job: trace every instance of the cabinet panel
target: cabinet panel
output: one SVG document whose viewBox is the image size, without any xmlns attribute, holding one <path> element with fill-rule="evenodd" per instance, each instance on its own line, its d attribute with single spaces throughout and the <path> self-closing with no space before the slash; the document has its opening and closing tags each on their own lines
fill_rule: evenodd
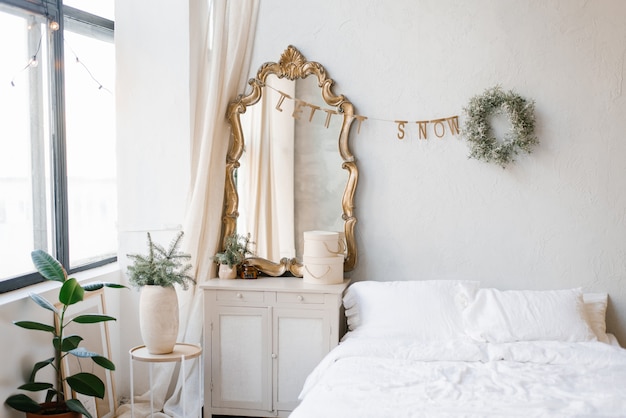
<svg viewBox="0 0 626 418">
<path fill-rule="evenodd" d="M 274 327 L 274 384 L 276 389 L 274 395 L 274 408 L 280 410 L 291 410 L 297 406 L 299 394 L 308 375 L 330 349 L 330 328 L 328 316 L 324 310 L 305 310 L 276 308 L 273 317 Z"/>
<path fill-rule="evenodd" d="M 205 345 L 207 352 L 205 359 L 205 378 L 210 378 L 205 387 L 205 418 L 217 415 L 236 416 L 273 417 L 286 418 L 297 405 L 297 398 L 308 375 L 332 347 L 336 346 L 341 336 L 345 319 L 341 305 L 342 296 L 349 282 L 345 281 L 339 285 L 309 285 L 298 279 L 281 277 L 252 280 L 208 280 L 199 286 L 205 290 Z"/>
<path fill-rule="evenodd" d="M 270 355 L 268 351 L 269 342 L 269 312 L 268 308 L 222 307 L 216 314 L 213 321 L 212 356 L 213 393 L 212 402 L 213 407 L 230 407 L 271 410 L 271 404 L 269 400 L 271 393 L 271 371 L 267 360 Z"/>
</svg>

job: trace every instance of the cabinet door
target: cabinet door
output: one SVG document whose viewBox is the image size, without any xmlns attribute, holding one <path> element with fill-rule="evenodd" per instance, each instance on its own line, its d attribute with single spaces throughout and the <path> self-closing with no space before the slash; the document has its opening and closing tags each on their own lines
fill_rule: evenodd
<svg viewBox="0 0 626 418">
<path fill-rule="evenodd" d="M 271 411 L 271 365 L 269 349 L 271 344 L 270 335 L 271 330 L 270 311 L 266 308 L 230 307 L 217 307 L 213 318 L 212 359 L 212 373 L 213 381 L 212 406 L 219 408 L 235 408 L 264 410 Z"/>
<path fill-rule="evenodd" d="M 298 404 L 298 396 L 304 384 L 306 378 L 314 368 L 330 350 L 330 322 L 325 310 L 288 309 L 276 308 L 274 312 L 274 326 L 273 351 L 272 356 L 274 360 L 274 409 L 292 411 Z"/>
</svg>

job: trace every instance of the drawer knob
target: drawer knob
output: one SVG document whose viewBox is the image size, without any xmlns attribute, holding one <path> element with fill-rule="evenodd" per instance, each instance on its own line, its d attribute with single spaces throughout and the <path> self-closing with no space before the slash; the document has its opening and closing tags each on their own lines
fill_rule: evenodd
<svg viewBox="0 0 626 418">
<path fill-rule="evenodd" d="M 240 299 L 244 296 L 240 293 L 237 293 L 236 296 L 239 300 Z"/>
<path fill-rule="evenodd" d="M 298 301 L 302 302 L 304 299 L 302 295 L 298 295 L 297 298 Z"/>
<path fill-rule="evenodd" d="M 277 358 L 277 354 L 276 353 L 272 353 L 271 355 L 272 359 L 276 359 Z"/>
</svg>

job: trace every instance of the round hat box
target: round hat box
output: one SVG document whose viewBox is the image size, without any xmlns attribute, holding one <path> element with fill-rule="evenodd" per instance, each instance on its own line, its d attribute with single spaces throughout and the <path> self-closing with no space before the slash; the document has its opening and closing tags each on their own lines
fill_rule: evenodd
<svg viewBox="0 0 626 418">
<path fill-rule="evenodd" d="M 304 234 L 304 257 L 333 257 L 340 254 L 342 255 L 345 251 L 345 246 L 343 238 L 339 232 L 325 231 L 306 231 Z"/>
<path fill-rule="evenodd" d="M 303 280 L 305 283 L 322 284 L 339 284 L 343 282 L 343 269 L 344 259 L 343 255 L 336 255 L 329 257 L 311 257 L 306 255 L 303 257 L 304 261 L 304 267 Z"/>
</svg>

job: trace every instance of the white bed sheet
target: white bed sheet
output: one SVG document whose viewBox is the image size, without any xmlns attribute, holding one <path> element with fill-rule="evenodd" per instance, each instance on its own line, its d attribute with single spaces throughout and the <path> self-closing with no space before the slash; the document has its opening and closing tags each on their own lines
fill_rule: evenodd
<svg viewBox="0 0 626 418">
<path fill-rule="evenodd" d="M 328 418 L 481 417 L 511 416 L 530 417 L 544 416 L 555 417 L 591 417 L 626 416 L 626 351 L 618 346 L 597 342 L 572 343 L 568 342 L 551 342 L 479 343 L 469 340 L 424 343 L 402 338 L 392 340 L 360 337 L 348 334 L 342 343 L 324 358 L 308 378 L 301 394 L 301 403 L 289 418 Z"/>
</svg>

